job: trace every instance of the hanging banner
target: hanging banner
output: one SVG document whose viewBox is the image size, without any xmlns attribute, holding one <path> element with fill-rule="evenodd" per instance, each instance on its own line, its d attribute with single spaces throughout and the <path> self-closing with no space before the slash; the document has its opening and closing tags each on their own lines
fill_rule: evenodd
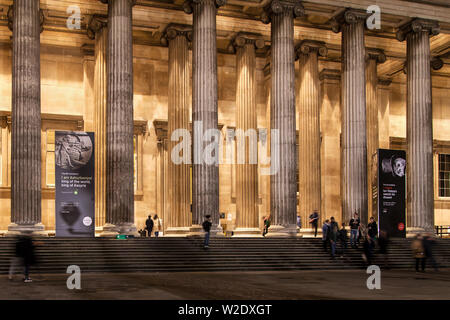
<svg viewBox="0 0 450 320">
<path fill-rule="evenodd" d="M 383 230 L 387 232 L 390 237 L 406 237 L 406 151 L 396 150 L 379 149 L 378 152 L 378 211 L 378 221 L 379 231 Z"/>
<path fill-rule="evenodd" d="M 57 237 L 95 237 L 95 181 L 94 132 L 81 132 L 55 131 L 55 208 L 56 214 L 55 221 Z"/>
</svg>

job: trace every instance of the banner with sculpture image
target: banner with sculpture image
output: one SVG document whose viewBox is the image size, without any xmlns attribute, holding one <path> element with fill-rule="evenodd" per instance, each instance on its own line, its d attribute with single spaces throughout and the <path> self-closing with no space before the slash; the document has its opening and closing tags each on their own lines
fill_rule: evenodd
<svg viewBox="0 0 450 320">
<path fill-rule="evenodd" d="M 56 233 L 57 237 L 95 237 L 95 179 L 94 132 L 85 132 L 55 131 L 55 207 L 56 215 L 55 219 Z"/>
<path fill-rule="evenodd" d="M 379 231 L 383 230 L 387 232 L 390 237 L 406 237 L 406 152 L 399 150 L 378 149 L 378 156 L 378 219 Z"/>
</svg>

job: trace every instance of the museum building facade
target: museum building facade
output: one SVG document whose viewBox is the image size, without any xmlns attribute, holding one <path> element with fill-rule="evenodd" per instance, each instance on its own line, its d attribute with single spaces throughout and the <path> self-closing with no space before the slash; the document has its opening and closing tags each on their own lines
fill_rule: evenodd
<svg viewBox="0 0 450 320">
<path fill-rule="evenodd" d="M 268 236 L 310 235 L 309 215 L 316 209 L 320 214 L 320 222 L 332 216 L 339 222 L 348 222 L 357 211 L 365 224 L 372 215 L 375 156 L 378 148 L 407 151 L 407 229 L 409 233 L 433 230 L 435 225 L 450 225 L 450 5 L 444 0 L 413 1 L 389 0 L 369 1 L 317 0 L 20 0 L 0 0 L 0 234 L 14 234 L 24 232 L 53 235 L 55 228 L 55 131 L 87 131 L 95 133 L 95 220 L 97 235 L 133 234 L 144 227 L 147 216 L 157 214 L 163 219 L 163 236 L 182 236 L 199 234 L 204 216 L 211 213 L 214 232 L 233 231 L 234 236 L 260 236 L 264 217 L 270 215 L 272 223 Z M 213 152 L 220 164 L 201 161 L 196 149 L 186 157 L 194 160 L 180 163 L 172 161 L 173 150 L 182 144 L 184 152 L 192 147 L 187 140 L 171 139 L 177 129 L 183 129 L 205 149 L 213 136 L 202 140 L 208 129 L 219 129 L 221 152 Z M 237 161 L 240 141 L 255 142 L 255 148 L 245 147 L 245 162 Z M 301 217 L 302 229 L 297 229 L 297 215 Z M 249 161 L 257 153 L 257 162 Z"/>
</svg>

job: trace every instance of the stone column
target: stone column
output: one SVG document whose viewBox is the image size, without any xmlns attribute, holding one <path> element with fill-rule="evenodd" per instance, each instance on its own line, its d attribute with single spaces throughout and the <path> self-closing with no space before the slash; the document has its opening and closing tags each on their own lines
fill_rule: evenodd
<svg viewBox="0 0 450 320">
<path fill-rule="evenodd" d="M 133 172 L 134 164 L 133 158 L 134 154 L 133 149 L 133 65 L 132 28 L 132 7 L 135 1 L 129 0 L 101 0 L 108 3 L 107 77 L 107 82 L 106 149 L 106 212 L 105 223 L 102 236 L 109 236 L 119 234 L 137 234 L 134 222 L 134 176 Z"/>
<path fill-rule="evenodd" d="M 275 140 L 272 132 L 271 137 L 271 158 L 272 164 L 277 170 L 271 177 L 271 225 L 268 236 L 283 236 L 296 235 L 297 231 L 296 224 L 297 183 L 296 178 L 297 165 L 296 146 L 295 78 L 294 20 L 293 18 L 304 15 L 304 9 L 298 0 L 283 1 L 273 0 L 265 9 L 262 19 L 265 24 L 271 22 L 271 58 L 272 81 L 271 104 L 271 129 L 279 131 L 279 141 Z"/>
<path fill-rule="evenodd" d="M 365 72 L 364 26 L 367 12 L 349 9 L 334 18 L 333 31 L 338 32 L 342 31 L 342 79 L 341 84 L 342 96 L 342 149 L 343 173 L 342 180 L 343 202 L 343 221 L 348 222 L 352 217 L 354 212 L 359 212 L 362 224 L 367 224 L 368 208 L 367 167 L 366 113 Z"/>
<path fill-rule="evenodd" d="M 188 45 L 192 38 L 192 26 L 178 25 L 171 24 L 166 29 L 161 39 L 162 45 L 169 45 L 169 85 L 168 90 L 169 94 L 168 101 L 168 136 L 169 140 L 168 179 L 169 183 L 168 190 L 169 197 L 168 202 L 168 215 L 166 215 L 166 233 L 168 236 L 175 235 L 182 236 L 187 235 L 192 224 L 190 216 L 190 173 L 189 164 L 191 160 L 190 148 L 191 148 L 190 140 L 182 139 L 183 152 L 189 150 L 188 154 L 175 154 L 181 157 L 187 157 L 187 161 L 180 163 L 175 163 L 171 156 L 174 147 L 180 143 L 178 135 L 176 141 L 171 141 L 171 137 L 175 130 L 182 129 L 189 134 L 189 119 L 190 77 L 189 50 Z"/>
<path fill-rule="evenodd" d="M 260 235 L 259 223 L 258 196 L 258 146 L 256 92 L 256 48 L 260 49 L 264 47 L 264 41 L 260 36 L 251 34 L 239 33 L 233 41 L 233 46 L 236 51 L 236 137 L 237 144 L 236 185 L 236 228 L 233 234 L 238 237 Z"/>
<path fill-rule="evenodd" d="M 440 29 L 438 23 L 434 21 L 419 19 L 415 19 L 410 22 L 401 26 L 397 33 L 397 39 L 401 41 L 407 40 L 407 62 L 406 66 L 407 76 L 407 162 L 407 233 L 426 232 L 433 232 L 434 226 L 434 201 L 433 178 L 433 141 L 432 118 L 432 98 L 430 60 L 430 42 L 429 37 L 439 34 Z"/>
<path fill-rule="evenodd" d="M 373 188 L 376 183 L 377 161 L 374 161 L 379 147 L 378 109 L 378 97 L 377 88 L 378 84 L 377 67 L 378 63 L 383 63 L 387 60 L 383 50 L 371 48 L 366 48 L 366 105 L 367 147 L 367 159 L 368 195 L 368 216 L 377 218 L 377 208 L 373 206 Z"/>
<path fill-rule="evenodd" d="M 105 223 L 106 201 L 106 124 L 107 102 L 107 44 L 108 37 L 107 18 L 94 15 L 89 22 L 87 31 L 89 39 L 95 39 L 95 50 L 94 89 L 94 121 L 95 143 L 95 205 L 96 227 L 102 227 Z"/>
<path fill-rule="evenodd" d="M 40 34 L 43 29 L 44 18 L 39 6 L 39 0 L 15 0 L 7 16 L 13 19 L 9 24 L 13 33 L 12 40 L 13 44 L 12 73 L 12 111 L 11 160 L 11 223 L 8 227 L 8 234 L 37 234 L 44 235 L 44 227 L 41 222 L 41 115 L 40 70 Z"/>
<path fill-rule="evenodd" d="M 193 210 L 191 235 L 197 235 L 202 234 L 201 225 L 206 215 L 211 215 L 213 226 L 211 234 L 221 234 L 219 223 L 219 164 L 218 143 L 219 145 L 218 116 L 217 62 L 216 27 L 216 14 L 219 7 L 225 4 L 227 0 L 189 0 L 184 3 L 184 9 L 187 14 L 193 13 L 193 36 L 192 107 L 193 135 L 194 151 L 193 156 L 194 160 L 193 169 L 193 200 Z M 209 159 L 205 162 L 204 154 Z M 211 130 L 217 130 L 214 134 Z"/>
<path fill-rule="evenodd" d="M 326 56 L 327 52 L 324 42 L 304 40 L 300 44 L 297 49 L 297 56 L 299 60 L 299 66 L 300 70 L 299 75 L 300 79 L 299 98 L 299 153 L 298 157 L 299 161 L 300 208 L 301 219 L 302 223 L 302 231 L 310 231 L 309 216 L 315 209 L 321 214 L 321 160 L 320 151 L 321 141 L 320 118 L 320 84 L 319 75 L 318 56 Z M 319 227 L 322 215 L 320 214 Z"/>
</svg>

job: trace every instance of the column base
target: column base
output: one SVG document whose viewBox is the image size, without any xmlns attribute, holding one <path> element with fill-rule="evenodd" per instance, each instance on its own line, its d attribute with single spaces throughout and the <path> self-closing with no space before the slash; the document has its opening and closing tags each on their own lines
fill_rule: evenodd
<svg viewBox="0 0 450 320">
<path fill-rule="evenodd" d="M 15 236 L 24 235 L 42 237 L 48 237 L 48 232 L 44 230 L 46 229 L 42 223 L 32 224 L 20 224 L 12 223 L 8 226 L 8 230 L 5 236 Z"/>
<path fill-rule="evenodd" d="M 213 225 L 210 232 L 210 236 L 213 237 L 225 237 L 225 233 L 224 235 L 223 228 L 219 225 L 214 225 L 213 223 Z"/>
<path fill-rule="evenodd" d="M 133 223 L 124 223 L 115 225 L 113 224 L 107 223 L 103 226 L 103 230 L 99 237 L 115 237 L 120 234 L 131 235 L 136 237 L 140 237 L 136 227 Z"/>
<path fill-rule="evenodd" d="M 271 227 L 270 225 L 268 232 L 265 236 L 266 237 L 297 237 L 297 229 L 296 225 L 283 226 L 279 225 L 272 225 Z"/>
<path fill-rule="evenodd" d="M 185 237 L 189 234 L 190 230 L 190 228 L 188 227 L 170 227 L 166 229 L 164 233 L 164 236 L 171 237 Z"/>
<path fill-rule="evenodd" d="M 233 238 L 237 238 L 241 237 L 242 238 L 251 237 L 255 238 L 256 237 L 262 237 L 262 231 L 258 228 L 236 228 L 233 232 Z"/>
<path fill-rule="evenodd" d="M 406 238 L 412 238 L 419 234 L 423 235 L 427 233 L 431 233 L 433 234 L 435 233 L 434 228 L 432 228 L 429 230 L 426 229 L 421 227 L 407 227 L 406 230 Z"/>
<path fill-rule="evenodd" d="M 189 228 L 189 232 L 187 236 L 188 237 L 203 237 L 205 232 L 203 231 L 203 227 L 200 225 L 193 225 Z M 219 225 L 213 225 L 211 228 L 210 233 L 210 237 L 226 237 L 224 236 L 222 227 Z"/>
</svg>

